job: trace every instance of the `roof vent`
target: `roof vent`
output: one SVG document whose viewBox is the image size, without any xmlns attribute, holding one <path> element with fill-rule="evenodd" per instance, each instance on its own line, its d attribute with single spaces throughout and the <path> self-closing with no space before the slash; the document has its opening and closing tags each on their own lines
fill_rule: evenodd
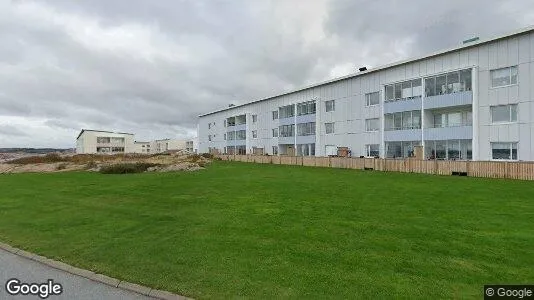
<svg viewBox="0 0 534 300">
<path fill-rule="evenodd" d="M 368 70 L 367 69 L 367 67 L 360 67 L 359 70 L 361 72 Z"/>
<path fill-rule="evenodd" d="M 463 44 L 466 44 L 478 41 L 479 39 L 479 37 L 473 37 L 475 38 L 471 38 L 463 41 Z"/>
</svg>

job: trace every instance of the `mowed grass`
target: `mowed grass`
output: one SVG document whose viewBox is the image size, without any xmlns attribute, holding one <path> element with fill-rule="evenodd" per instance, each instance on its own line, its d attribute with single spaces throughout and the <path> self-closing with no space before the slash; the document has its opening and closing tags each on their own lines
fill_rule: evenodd
<svg viewBox="0 0 534 300">
<path fill-rule="evenodd" d="M 190 173 L 158 173 L 127 175 L 106 175 L 93 173 L 17 174 L 0 176 L 0 241 L 81 267 L 125 280 L 197 298 L 365 298 L 481 298 L 484 283 L 534 283 L 534 182 L 318 168 L 222 162 L 216 162 L 206 170 Z"/>
</svg>

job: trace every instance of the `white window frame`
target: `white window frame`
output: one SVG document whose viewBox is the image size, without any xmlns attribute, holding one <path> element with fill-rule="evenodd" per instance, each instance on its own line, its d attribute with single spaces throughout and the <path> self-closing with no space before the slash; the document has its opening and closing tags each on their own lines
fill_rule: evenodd
<svg viewBox="0 0 534 300">
<path fill-rule="evenodd" d="M 334 134 L 335 132 L 335 122 L 327 122 L 329 123 L 325 123 L 325 134 Z M 328 132 L 328 128 L 330 124 L 331 126 L 331 132 Z"/>
<path fill-rule="evenodd" d="M 275 120 L 279 119 L 279 112 L 277 109 L 276 111 L 272 111 L 272 119 Z"/>
<path fill-rule="evenodd" d="M 376 157 L 372 155 L 371 156 L 370 149 L 371 151 L 371 146 L 378 146 L 378 154 L 377 156 L 381 155 L 380 154 L 380 144 L 367 144 L 366 146 L 365 144 L 366 152 L 367 153 L 365 153 L 367 157 Z"/>
<path fill-rule="evenodd" d="M 519 112 L 518 111 L 518 104 L 507 104 L 505 105 L 500 105 L 490 106 L 490 114 L 491 124 L 497 124 L 495 125 L 504 124 L 511 124 L 518 123 Z M 508 114 L 509 116 L 508 121 L 494 121 L 493 118 L 493 109 L 498 107 L 508 107 Z M 516 107 L 515 112 L 516 112 L 515 121 L 512 120 L 512 107 L 514 106 Z"/>
<path fill-rule="evenodd" d="M 499 88 L 514 86 L 518 84 L 519 78 L 519 70 L 517 65 L 512 66 L 490 70 L 489 75 L 489 81 L 491 85 L 490 89 L 494 89 Z M 493 85 L 493 76 L 494 72 L 498 71 L 508 69 L 509 73 L 509 81 L 510 83 L 506 85 L 494 86 Z M 516 82 L 512 84 L 512 69 L 516 68 Z"/>
<path fill-rule="evenodd" d="M 275 138 L 279 137 L 279 128 L 277 127 L 278 128 L 273 128 L 272 131 L 272 137 Z"/>
<path fill-rule="evenodd" d="M 325 101 L 325 112 L 331 112 L 335 111 L 335 100 L 328 100 L 330 101 Z M 329 108 L 330 105 L 330 110 Z"/>
<path fill-rule="evenodd" d="M 492 161 L 518 161 L 519 159 L 519 142 L 490 142 L 490 156 Z M 493 144 L 509 144 L 509 148 L 510 152 L 509 153 L 510 155 L 508 159 L 497 159 L 493 158 Z M 514 143 L 516 147 L 516 152 L 517 158 L 515 159 L 513 159 L 513 147 Z"/>
<path fill-rule="evenodd" d="M 365 101 L 366 101 L 365 105 L 366 107 L 370 107 L 380 105 L 380 92 L 378 91 L 374 92 L 368 93 L 365 94 Z M 370 104 L 370 100 L 372 95 L 374 95 L 377 94 L 378 96 L 378 103 L 374 104 Z"/>
<path fill-rule="evenodd" d="M 368 132 L 375 132 L 380 131 L 380 119 L 378 118 L 372 118 L 368 119 L 365 119 L 365 131 Z M 368 126 L 371 121 L 375 121 L 376 120 L 378 124 L 378 127 L 376 129 L 370 130 L 369 127 L 371 126 Z"/>
</svg>

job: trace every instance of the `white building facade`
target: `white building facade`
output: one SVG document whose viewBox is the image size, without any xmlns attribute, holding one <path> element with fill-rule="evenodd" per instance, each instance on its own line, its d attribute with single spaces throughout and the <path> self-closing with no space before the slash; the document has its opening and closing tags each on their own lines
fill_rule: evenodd
<svg viewBox="0 0 534 300">
<path fill-rule="evenodd" d="M 105 131 L 91 130 L 83 129 L 77 137 L 76 146 L 76 154 L 108 154 L 129 153 L 133 153 L 135 149 L 134 142 L 134 134 Z"/>
<path fill-rule="evenodd" d="M 423 145 L 425 159 L 466 160 L 534 160 L 534 100 L 534 32 L 532 27 L 489 40 L 472 42 L 457 48 L 376 68 L 265 99 L 227 108 L 200 116 L 198 128 L 199 152 L 217 152 L 221 153 L 320 156 L 336 154 L 338 147 L 349 147 L 352 156 L 373 156 L 396 158 L 413 156 L 414 146 Z"/>
</svg>

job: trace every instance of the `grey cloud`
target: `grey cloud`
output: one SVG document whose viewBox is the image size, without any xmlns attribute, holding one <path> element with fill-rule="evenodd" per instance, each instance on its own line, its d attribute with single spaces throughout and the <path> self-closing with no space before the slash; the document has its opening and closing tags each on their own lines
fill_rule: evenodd
<svg viewBox="0 0 534 300">
<path fill-rule="evenodd" d="M 125 0 L 108 1 L 28 0 L 12 1 L 0 0 L 0 33 L 6 46 L 0 49 L 0 116 L 15 116 L 42 120 L 43 133 L 37 138 L 70 146 L 80 128 L 89 128 L 135 132 L 138 139 L 191 136 L 196 129 L 197 115 L 227 106 L 231 103 L 243 103 L 328 78 L 335 67 L 361 64 L 376 65 L 451 46 L 474 34 L 493 34 L 526 25 L 534 8 L 527 0 L 517 7 L 501 1 L 450 1 L 439 3 L 428 1 L 413 1 L 408 4 L 398 1 L 315 0 L 306 3 L 286 1 L 186 1 L 164 0 L 157 1 Z M 50 133 L 61 130 L 61 138 L 50 139 Z"/>
<path fill-rule="evenodd" d="M 0 136 L 17 137 L 26 137 L 27 135 L 27 133 L 15 126 L 7 124 L 0 124 Z"/>
</svg>

